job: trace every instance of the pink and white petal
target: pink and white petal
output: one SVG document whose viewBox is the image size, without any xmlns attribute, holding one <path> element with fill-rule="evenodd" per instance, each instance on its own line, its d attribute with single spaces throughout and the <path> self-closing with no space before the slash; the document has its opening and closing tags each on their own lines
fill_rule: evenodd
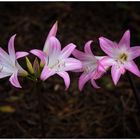
<svg viewBox="0 0 140 140">
<path fill-rule="evenodd" d="M 96 83 L 94 79 L 92 77 L 91 82 L 92 86 L 95 88 L 100 88 Z"/>
<path fill-rule="evenodd" d="M 43 51 L 48 55 L 52 55 L 52 53 L 60 53 L 61 49 L 61 46 L 60 41 L 55 37 L 53 36 L 49 38 L 48 37 L 47 41 L 44 46 Z"/>
<path fill-rule="evenodd" d="M 1 72 L 0 73 L 0 79 L 7 77 L 11 75 L 11 73 Z"/>
<path fill-rule="evenodd" d="M 14 87 L 18 88 L 22 88 L 18 80 L 18 76 L 17 78 L 18 74 L 18 72 L 16 70 L 16 72 L 12 74 L 9 80 Z"/>
<path fill-rule="evenodd" d="M 16 35 L 17 34 L 13 35 L 10 39 L 8 43 L 8 50 L 10 57 L 13 62 L 16 60 L 15 48 L 14 47 L 14 42 Z"/>
<path fill-rule="evenodd" d="M 110 56 L 113 57 L 114 48 L 116 48 L 116 44 L 110 40 L 106 38 L 102 37 L 100 37 L 99 40 L 100 46 L 103 51 Z"/>
<path fill-rule="evenodd" d="M 38 57 L 39 59 L 40 57 L 40 59 L 44 64 L 45 62 L 46 55 L 43 51 L 36 49 L 34 49 L 29 52 L 31 53 Z"/>
<path fill-rule="evenodd" d="M 71 43 L 69 44 L 62 49 L 61 54 L 61 58 L 66 58 L 70 56 L 76 47 L 77 46 L 72 43 Z"/>
<path fill-rule="evenodd" d="M 99 60 L 97 63 L 98 63 L 97 70 L 102 72 L 106 72 L 106 70 L 104 66 L 103 67 L 102 62 L 101 64 Z"/>
<path fill-rule="evenodd" d="M 119 68 L 115 65 L 113 65 L 111 69 L 111 71 L 112 79 L 115 85 L 117 85 L 117 84 L 119 80 L 121 75 L 121 71 L 120 68 Z"/>
<path fill-rule="evenodd" d="M 123 47 L 130 48 L 130 31 L 128 29 L 124 34 L 119 43 L 119 47 Z"/>
<path fill-rule="evenodd" d="M 80 60 L 85 60 L 85 58 L 86 54 L 76 49 L 74 49 L 74 52 L 73 50 L 72 55 L 76 58 Z"/>
<path fill-rule="evenodd" d="M 110 57 L 106 56 L 104 58 L 99 61 L 100 65 L 102 65 L 105 69 L 109 69 L 108 68 L 116 63 L 115 60 Z"/>
<path fill-rule="evenodd" d="M 27 52 L 22 51 L 20 52 L 16 52 L 16 59 L 18 59 L 26 56 L 30 54 Z"/>
<path fill-rule="evenodd" d="M 16 66 L 18 69 L 18 75 L 20 76 L 22 76 L 25 75 L 23 76 L 28 75 L 28 72 L 21 67 L 18 62 L 16 62 Z"/>
<path fill-rule="evenodd" d="M 93 72 L 92 71 L 91 78 L 96 80 L 97 79 L 101 78 L 104 73 L 105 72 L 103 72 L 96 70 Z"/>
<path fill-rule="evenodd" d="M 90 76 L 92 76 L 90 74 L 82 73 L 82 74 L 79 79 L 79 90 L 82 91 L 85 84 L 90 80 Z"/>
<path fill-rule="evenodd" d="M 49 69 L 47 65 L 45 65 L 41 73 L 40 79 L 43 81 L 44 81 L 51 76 L 55 74 L 55 72 L 53 70 Z"/>
<path fill-rule="evenodd" d="M 11 60 L 8 54 L 0 47 L 0 61 L 7 63 L 11 62 Z"/>
<path fill-rule="evenodd" d="M 70 84 L 70 78 L 68 73 L 64 71 L 60 72 L 57 72 L 58 75 L 64 79 L 65 87 L 66 85 L 66 90 L 69 88 Z"/>
<path fill-rule="evenodd" d="M 132 47 L 130 48 L 131 60 L 135 59 L 135 58 L 140 56 L 140 46 L 134 46 L 136 47 Z"/>
<path fill-rule="evenodd" d="M 125 67 L 126 69 L 134 74 L 139 77 L 140 77 L 140 72 L 137 66 L 134 61 L 131 61 L 127 63 L 126 62 Z"/>
<path fill-rule="evenodd" d="M 84 61 L 88 61 L 94 58 L 95 59 L 97 58 L 93 55 L 90 55 L 82 52 L 76 49 L 74 49 L 74 51 L 72 53 L 73 56 L 79 60 Z"/>
<path fill-rule="evenodd" d="M 83 71 L 82 67 L 81 69 L 72 70 L 72 72 L 76 72 L 75 73 L 79 72 L 83 72 Z"/>
<path fill-rule="evenodd" d="M 54 24 L 49 32 L 47 39 L 52 36 L 56 36 L 57 31 L 58 27 L 58 22 L 56 20 L 55 24 Z"/>
<path fill-rule="evenodd" d="M 66 58 L 64 64 L 64 69 L 62 70 L 67 71 L 69 71 L 78 70 L 82 68 L 82 64 L 81 61 L 78 60 L 74 58 Z"/>
<path fill-rule="evenodd" d="M 85 44 L 85 45 L 84 49 L 85 53 L 92 55 L 93 55 L 92 51 L 91 50 L 91 43 L 94 41 L 91 40 L 89 41 Z"/>
</svg>

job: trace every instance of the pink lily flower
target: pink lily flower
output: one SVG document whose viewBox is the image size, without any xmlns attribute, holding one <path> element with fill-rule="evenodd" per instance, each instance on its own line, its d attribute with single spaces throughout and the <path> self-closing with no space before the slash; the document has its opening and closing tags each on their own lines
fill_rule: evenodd
<svg viewBox="0 0 140 140">
<path fill-rule="evenodd" d="M 65 83 L 66 88 L 67 90 L 70 84 L 70 78 L 68 73 L 67 72 L 67 71 L 71 71 L 76 69 L 80 69 L 82 66 L 81 62 L 75 58 L 69 57 L 75 48 L 76 46 L 72 43 L 69 44 L 61 50 L 61 45 L 59 41 L 55 36 L 57 31 L 57 21 L 53 26 L 49 33 L 43 49 L 43 51 L 35 49 L 30 51 L 33 54 L 40 58 L 42 63 L 44 64 L 44 67 L 41 73 L 40 79 L 43 81 L 44 81 L 51 76 L 55 75 L 53 74 L 58 74 L 59 76 L 63 78 Z"/>
<path fill-rule="evenodd" d="M 139 56 L 140 56 L 140 46 L 130 47 L 130 32 L 128 29 L 124 34 L 119 43 L 113 42 L 107 39 L 108 38 L 100 37 L 99 40 L 101 49 L 109 56 L 107 56 L 100 62 L 106 67 L 112 67 L 111 69 L 111 73 L 114 84 L 117 85 L 118 82 L 120 78 L 126 71 L 127 70 L 131 72 L 137 76 L 140 77 L 140 72 L 137 66 L 133 60 L 134 59 Z"/>
<path fill-rule="evenodd" d="M 95 80 L 99 79 L 105 72 L 106 71 L 102 65 L 100 64 L 100 60 L 104 58 L 103 56 L 96 56 L 92 53 L 91 49 L 91 45 L 92 41 L 88 41 L 85 45 L 84 50 L 86 52 L 82 52 L 76 49 L 74 50 L 72 54 L 78 59 L 82 62 L 82 69 L 76 70 L 79 72 L 83 72 L 79 79 L 79 87 L 80 91 L 82 90 L 84 86 L 87 82 L 87 81 L 91 80 L 91 83 L 94 88 L 101 88 L 96 84 Z"/>
<path fill-rule="evenodd" d="M 28 73 L 21 67 L 17 61 L 17 59 L 25 56 L 29 54 L 26 52 L 19 52 L 15 53 L 14 44 L 14 40 L 16 35 L 13 35 L 10 39 L 8 45 L 8 50 L 9 54 L 6 52 L 0 47 L 0 79 L 6 77 L 10 76 L 10 79 L 9 80 L 13 86 L 18 87 L 16 88 L 21 88 L 21 86 L 18 80 L 17 76 L 26 76 Z"/>
</svg>

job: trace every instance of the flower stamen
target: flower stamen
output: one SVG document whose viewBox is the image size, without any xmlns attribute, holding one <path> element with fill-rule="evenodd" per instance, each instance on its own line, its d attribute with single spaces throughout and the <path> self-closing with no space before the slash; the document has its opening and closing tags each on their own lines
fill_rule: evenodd
<svg viewBox="0 0 140 140">
<path fill-rule="evenodd" d="M 119 61 L 122 63 L 126 62 L 128 59 L 128 55 L 125 53 L 123 53 L 119 55 Z"/>
</svg>

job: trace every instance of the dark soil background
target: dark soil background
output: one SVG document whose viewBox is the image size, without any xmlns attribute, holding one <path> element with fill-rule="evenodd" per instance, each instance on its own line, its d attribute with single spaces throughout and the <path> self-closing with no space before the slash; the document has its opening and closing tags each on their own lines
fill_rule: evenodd
<svg viewBox="0 0 140 140">
<path fill-rule="evenodd" d="M 59 76 L 54 76 L 50 78 L 41 85 L 41 88 L 33 89 L 34 85 L 32 81 L 20 79 L 23 86 L 22 90 L 15 89 L 9 83 L 8 78 L 0 80 L 0 106 L 7 105 L 13 107 L 6 112 L 4 111 L 0 112 L 0 138 L 42 138 L 42 133 L 39 119 L 38 98 L 38 93 L 42 101 L 43 106 L 39 109 L 43 113 L 46 138 L 140 138 L 140 114 L 137 108 L 135 99 L 128 81 L 126 75 L 122 76 L 116 88 L 112 83 L 110 72 L 109 72 L 96 82 L 103 88 L 96 90 L 88 82 L 81 93 L 78 89 L 78 78 L 80 74 L 74 73 L 70 73 L 71 79 L 71 84 L 69 90 L 65 91 L 63 80 Z M 81 2 L 55 2 L 51 3 L 47 2 L 37 3 L 10 2 L 8 3 L 0 3 L 0 46 L 6 50 L 8 41 L 11 35 L 16 34 L 15 46 L 16 50 L 24 50 L 29 51 L 33 48 L 37 48 L 42 49 L 48 32 L 57 19 L 59 23 L 58 33 L 57 36 L 62 43 L 62 47 L 72 42 L 76 44 L 78 49 L 83 50 L 84 44 L 89 40 L 93 39 L 93 50 L 95 54 L 100 55 L 104 54 L 100 49 L 98 39 L 100 36 L 104 36 L 113 40 L 119 41 L 125 30 L 130 29 L 131 31 L 131 45 L 140 45 L 140 3 L 110 2 L 101 3 L 93 2 L 89 2 L 85 3 Z M 140 94 L 140 79 L 133 75 L 132 76 Z M 22 59 L 22 62 L 26 70 L 25 59 Z M 140 57 L 136 61 L 140 68 Z M 30 59 L 33 60 L 34 56 L 30 55 Z"/>
</svg>

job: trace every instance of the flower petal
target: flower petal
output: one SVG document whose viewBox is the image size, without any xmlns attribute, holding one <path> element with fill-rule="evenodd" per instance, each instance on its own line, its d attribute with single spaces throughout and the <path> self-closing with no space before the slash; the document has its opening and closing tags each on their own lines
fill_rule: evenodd
<svg viewBox="0 0 140 140">
<path fill-rule="evenodd" d="M 18 69 L 18 75 L 21 76 L 27 76 L 28 74 L 28 72 L 21 67 L 17 61 L 16 62 L 16 66 Z"/>
<path fill-rule="evenodd" d="M 11 61 L 11 60 L 8 54 L 0 47 L 0 61 L 3 61 L 5 63 L 10 63 Z"/>
<path fill-rule="evenodd" d="M 97 69 L 97 70 L 101 72 L 106 72 L 106 70 L 104 66 L 103 67 L 102 63 L 99 62 L 103 59 L 97 61 L 98 64 Z"/>
<path fill-rule="evenodd" d="M 104 72 L 96 70 L 92 72 L 91 78 L 95 80 L 101 78 L 101 77 L 104 73 Z"/>
<path fill-rule="evenodd" d="M 136 57 L 140 56 L 140 46 L 134 46 L 136 47 L 131 47 L 130 50 L 131 56 L 131 60 L 135 59 Z"/>
<path fill-rule="evenodd" d="M 131 61 L 127 63 L 126 62 L 125 67 L 126 69 L 134 74 L 139 77 L 140 77 L 140 72 L 137 66 L 134 61 Z"/>
<path fill-rule="evenodd" d="M 121 70 L 115 65 L 113 65 L 111 69 L 111 73 L 114 84 L 117 85 L 118 82 L 120 78 L 121 74 Z"/>
<path fill-rule="evenodd" d="M 119 43 L 119 47 L 124 46 L 127 48 L 130 48 L 130 31 L 128 29 L 124 34 Z"/>
<path fill-rule="evenodd" d="M 40 79 L 43 81 L 44 81 L 51 76 L 55 74 L 55 72 L 53 70 L 49 69 L 47 65 L 45 65 L 41 73 Z"/>
<path fill-rule="evenodd" d="M 10 39 L 8 43 L 8 50 L 10 57 L 13 63 L 14 62 L 15 64 L 16 56 L 14 46 L 14 42 L 16 34 L 14 35 L 13 35 Z"/>
<path fill-rule="evenodd" d="M 53 36 L 49 38 L 48 37 L 47 41 L 44 46 L 43 51 L 48 55 L 52 55 L 54 53 L 60 53 L 61 47 L 60 41 L 55 37 Z"/>
<path fill-rule="evenodd" d="M 61 54 L 61 58 L 66 58 L 70 56 L 76 47 L 77 46 L 72 43 L 71 43 L 69 44 L 62 49 Z"/>
<path fill-rule="evenodd" d="M 113 61 L 115 60 L 107 56 L 106 56 L 98 62 L 100 63 L 99 68 L 100 70 L 100 66 L 102 66 L 106 69 L 108 69 L 108 68 L 116 63 L 117 62 Z"/>
<path fill-rule="evenodd" d="M 92 51 L 91 50 L 91 43 L 94 41 L 91 40 L 89 41 L 85 44 L 85 45 L 84 49 L 85 53 L 92 55 L 93 55 Z"/>
<path fill-rule="evenodd" d="M 18 73 L 17 71 L 14 73 L 13 73 L 9 80 L 13 86 L 17 87 L 18 88 L 22 88 L 19 82 L 17 77 Z"/>
<path fill-rule="evenodd" d="M 64 71 L 62 72 L 57 72 L 57 74 L 63 78 L 65 83 L 66 89 L 66 91 L 69 87 L 70 83 L 70 78 L 68 73 Z"/>
<path fill-rule="evenodd" d="M 92 59 L 95 59 L 96 61 L 96 57 L 93 55 L 88 55 L 84 53 L 83 52 L 76 49 L 74 49 L 73 53 L 72 51 L 73 56 L 79 60 L 84 61 L 88 61 Z"/>
<path fill-rule="evenodd" d="M 100 88 L 96 83 L 94 79 L 92 77 L 91 82 L 92 86 L 95 88 Z"/>
<path fill-rule="evenodd" d="M 72 53 L 74 57 L 80 60 L 84 60 L 82 59 L 85 58 L 86 55 L 84 55 L 86 54 L 76 49 L 74 49 L 74 51 Z"/>
<path fill-rule="evenodd" d="M 21 51 L 22 52 L 16 52 L 16 59 L 18 59 L 26 56 L 30 54 L 29 53 Z"/>
<path fill-rule="evenodd" d="M 106 38 L 102 37 L 100 37 L 99 40 L 100 46 L 103 51 L 110 56 L 113 56 L 113 51 L 116 46 L 116 44 L 115 43 L 111 41 Z"/>
<path fill-rule="evenodd" d="M 56 36 L 57 31 L 58 27 L 58 23 L 57 20 L 51 29 L 49 33 L 47 38 L 51 37 L 52 36 Z"/>
<path fill-rule="evenodd" d="M 83 88 L 87 81 L 90 80 L 90 74 L 82 73 L 82 74 L 79 79 L 79 89 L 81 92 Z"/>
<path fill-rule="evenodd" d="M 0 79 L 7 77 L 11 75 L 11 73 L 1 72 L 0 73 Z"/>
<path fill-rule="evenodd" d="M 39 57 L 42 62 L 45 63 L 46 54 L 42 51 L 37 49 L 34 49 L 29 52 L 33 54 L 38 57 Z"/>
<path fill-rule="evenodd" d="M 82 64 L 81 61 L 78 60 L 74 58 L 68 58 L 66 59 L 65 60 L 64 69 L 62 70 L 67 71 L 78 70 L 82 68 Z"/>
</svg>

